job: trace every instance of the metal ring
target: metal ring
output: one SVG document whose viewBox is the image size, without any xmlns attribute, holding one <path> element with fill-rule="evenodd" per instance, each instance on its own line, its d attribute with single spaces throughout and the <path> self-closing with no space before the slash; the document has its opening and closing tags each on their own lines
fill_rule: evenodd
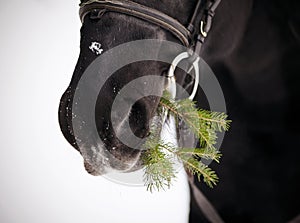
<svg viewBox="0 0 300 223">
<path fill-rule="evenodd" d="M 169 69 L 167 76 L 169 78 L 175 77 L 175 70 L 179 63 L 184 59 L 186 59 L 190 57 L 190 55 L 188 52 L 184 52 L 175 57 L 175 58 L 172 62 Z M 195 80 L 193 90 L 190 96 L 189 97 L 190 101 L 191 99 L 192 101 L 195 96 L 198 88 L 199 82 L 199 57 L 197 57 L 195 61 L 193 63 L 193 67 L 195 71 Z M 172 88 L 170 87 L 169 87 L 170 89 Z M 170 93 L 172 93 L 171 91 Z"/>
</svg>

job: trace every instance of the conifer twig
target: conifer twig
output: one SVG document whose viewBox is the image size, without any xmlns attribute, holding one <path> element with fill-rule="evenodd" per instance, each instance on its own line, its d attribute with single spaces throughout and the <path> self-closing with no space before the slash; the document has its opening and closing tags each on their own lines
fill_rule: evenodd
<svg viewBox="0 0 300 223">
<path fill-rule="evenodd" d="M 158 112 L 163 113 L 167 110 L 169 114 L 173 116 L 178 120 L 183 120 L 192 131 L 199 139 L 200 148 L 179 148 L 169 143 L 166 143 L 160 140 L 160 131 L 161 133 L 163 123 L 154 123 L 151 127 L 151 134 L 148 138 L 145 144 L 145 152 L 143 156 L 143 160 L 145 168 L 144 180 L 148 190 L 152 191 L 155 189 L 160 190 L 171 185 L 172 179 L 176 177 L 174 166 L 174 160 L 176 159 L 180 161 L 188 171 L 197 176 L 199 181 L 202 179 L 210 188 L 218 183 L 218 177 L 215 172 L 201 161 L 201 157 L 207 160 L 213 160 L 219 163 L 219 161 L 221 154 L 215 147 L 217 136 L 217 132 L 228 131 L 231 120 L 227 120 L 227 114 L 219 112 L 214 112 L 196 108 L 195 103 L 187 99 L 175 101 L 171 99 L 169 94 L 165 92 L 160 101 Z"/>
</svg>

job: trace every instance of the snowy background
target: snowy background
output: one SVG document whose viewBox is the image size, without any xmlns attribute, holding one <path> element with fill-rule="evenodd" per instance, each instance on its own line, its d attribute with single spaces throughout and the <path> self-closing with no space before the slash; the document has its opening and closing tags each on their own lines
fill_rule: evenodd
<svg viewBox="0 0 300 223">
<path fill-rule="evenodd" d="M 78 16 L 78 2 L 71 0 L 59 1 L 55 0 L 0 1 L 0 24 L 1 29 L 0 44 L 0 57 L 1 61 L 0 72 L 0 98 L 1 102 L 0 129 L 1 148 L 0 155 L 0 223 L 92 223 L 99 222 L 104 223 L 165 222 L 180 223 L 187 222 L 189 200 L 188 193 L 188 186 L 186 182 L 177 182 L 170 191 L 151 194 L 142 187 L 129 187 L 113 183 L 101 177 L 95 177 L 88 175 L 84 169 L 81 156 L 69 145 L 60 132 L 57 115 L 59 100 L 69 82 L 79 54 L 79 37 L 80 23 Z"/>
</svg>

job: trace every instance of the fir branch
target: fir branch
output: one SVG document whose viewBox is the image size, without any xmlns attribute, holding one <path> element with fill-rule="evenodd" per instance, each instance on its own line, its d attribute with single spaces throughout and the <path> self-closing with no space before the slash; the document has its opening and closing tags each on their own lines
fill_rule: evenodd
<svg viewBox="0 0 300 223">
<path fill-rule="evenodd" d="M 182 159 L 186 159 L 186 157 L 190 157 L 194 156 L 198 158 L 210 159 L 216 161 L 218 164 L 221 157 L 221 153 L 219 151 L 206 149 L 207 148 L 180 148 L 176 153 L 177 156 Z"/>
<path fill-rule="evenodd" d="M 199 117 L 200 121 L 205 123 L 207 126 L 220 132 L 224 131 L 228 131 L 231 121 L 232 120 L 227 120 L 228 117 L 227 114 L 220 112 L 214 112 L 201 109 L 199 109 L 198 112 Z"/>
<path fill-rule="evenodd" d="M 168 115 L 174 116 L 178 125 L 180 119 L 184 121 L 194 134 L 199 138 L 200 148 L 175 148 L 174 145 L 163 142 L 160 139 L 160 134 L 163 124 L 162 122 L 155 122 L 151 124 L 151 133 L 145 144 L 145 151 L 143 157 L 145 168 L 144 180 L 148 190 L 152 191 L 155 189 L 160 190 L 171 185 L 172 179 L 176 177 L 174 167 L 174 157 L 181 161 L 187 170 L 198 177 L 200 182 L 201 177 L 208 186 L 212 187 L 217 184 L 218 178 L 215 172 L 206 165 L 201 162 L 201 158 L 215 160 L 213 161 L 219 162 L 221 154 L 215 147 L 217 136 L 217 131 L 221 132 L 229 130 L 229 125 L 231 121 L 227 120 L 227 114 L 219 112 L 214 112 L 196 108 L 195 103 L 187 99 L 175 101 L 171 98 L 169 93 L 165 92 L 160 101 L 158 112 L 164 118 L 167 110 Z"/>
<path fill-rule="evenodd" d="M 199 119 L 199 115 L 200 111 L 202 114 L 202 111 L 196 109 L 195 104 L 196 103 L 192 102 L 188 99 L 186 99 L 178 101 L 171 100 L 171 99 L 164 95 L 165 96 L 161 98 L 160 105 L 168 109 L 171 114 L 182 119 L 188 126 L 199 138 L 200 146 L 203 147 L 207 146 L 207 147 L 211 149 L 215 149 L 214 144 L 216 143 L 216 139 L 217 137 L 215 131 L 207 126 L 206 123 L 202 123 Z"/>
<path fill-rule="evenodd" d="M 197 175 L 199 181 L 201 181 L 201 177 L 202 177 L 204 182 L 211 188 L 216 185 L 219 179 L 215 172 L 216 171 L 214 171 L 206 165 L 194 158 L 192 158 L 185 160 L 186 159 L 181 160 L 184 162 L 184 165 L 188 171 L 194 175 Z"/>
<path fill-rule="evenodd" d="M 172 179 L 176 177 L 174 167 L 173 168 L 174 163 L 172 162 L 170 157 L 163 151 L 166 146 L 167 145 L 161 144 L 157 144 L 155 147 L 150 149 L 146 151 L 143 157 L 143 161 L 146 165 L 145 164 L 145 169 L 144 180 L 148 190 L 151 192 L 155 189 L 159 190 L 161 189 L 165 190 L 165 186 L 166 187 L 170 188 Z"/>
</svg>

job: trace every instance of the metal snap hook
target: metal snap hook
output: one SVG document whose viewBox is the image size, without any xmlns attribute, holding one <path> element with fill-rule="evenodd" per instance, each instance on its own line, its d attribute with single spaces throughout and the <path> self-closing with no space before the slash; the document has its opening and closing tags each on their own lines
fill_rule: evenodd
<svg viewBox="0 0 300 223">
<path fill-rule="evenodd" d="M 200 26 L 200 31 L 203 37 L 207 37 L 207 32 L 204 31 L 204 21 L 201 21 Z"/>
</svg>

